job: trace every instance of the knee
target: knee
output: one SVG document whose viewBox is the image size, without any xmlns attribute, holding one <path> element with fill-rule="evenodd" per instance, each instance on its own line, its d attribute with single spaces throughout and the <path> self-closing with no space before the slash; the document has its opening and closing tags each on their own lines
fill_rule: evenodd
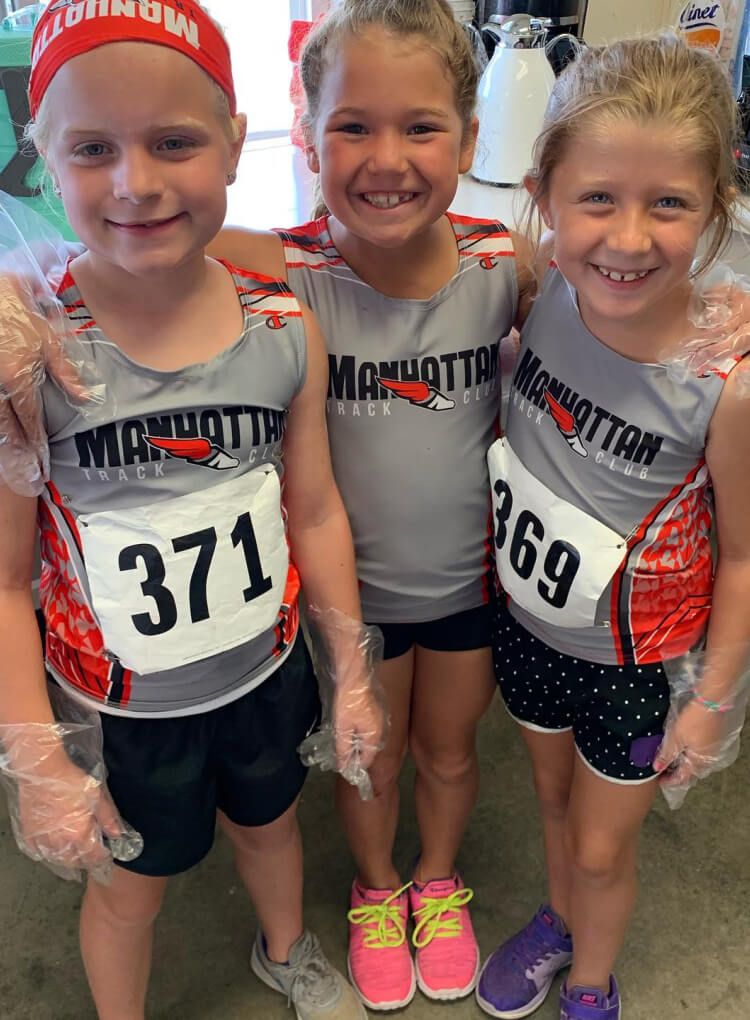
<svg viewBox="0 0 750 1020">
<path fill-rule="evenodd" d="M 160 911 L 166 884 L 156 880 L 147 879 L 136 889 L 130 881 L 126 888 L 120 888 L 115 880 L 111 886 L 106 886 L 92 880 L 88 883 L 84 903 L 84 910 L 95 914 L 112 928 L 121 929 L 147 928 L 153 924 Z"/>
<path fill-rule="evenodd" d="M 611 882 L 620 879 L 629 868 L 634 865 L 634 854 L 630 845 L 623 845 L 606 832 L 600 831 L 581 833 L 568 828 L 565 835 L 566 846 L 571 866 L 581 879 L 593 884 L 606 886 Z"/>
<path fill-rule="evenodd" d="M 369 770 L 374 789 L 376 795 L 394 787 L 397 783 L 406 755 L 406 741 L 402 741 L 393 746 L 389 745 L 376 756 Z"/>
<path fill-rule="evenodd" d="M 411 734 L 409 746 L 417 771 L 421 776 L 428 777 L 445 785 L 459 785 L 474 773 L 477 759 L 475 745 L 472 743 L 462 746 L 434 748 L 424 742 L 415 734 Z"/>
</svg>

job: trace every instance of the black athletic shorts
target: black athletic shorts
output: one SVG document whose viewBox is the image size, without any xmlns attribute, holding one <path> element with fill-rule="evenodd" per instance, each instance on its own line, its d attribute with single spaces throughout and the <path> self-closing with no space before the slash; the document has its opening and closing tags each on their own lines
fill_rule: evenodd
<svg viewBox="0 0 750 1020">
<path fill-rule="evenodd" d="M 139 874 L 158 876 L 176 875 L 198 863 L 209 851 L 214 841 L 217 807 L 240 826 L 260 826 L 274 821 L 289 808 L 301 790 L 307 773 L 296 748 L 319 719 L 318 688 L 301 631 L 291 653 L 281 666 L 260 685 L 233 702 L 201 714 L 167 718 L 139 718 L 101 714 L 109 789 L 121 815 L 144 836 L 144 853 L 132 863 L 120 865 Z"/>
<path fill-rule="evenodd" d="M 555 651 L 531 634 L 516 621 L 499 600 L 496 609 L 493 655 L 497 682 L 508 711 L 522 726 L 540 732 L 560 732 L 572 730 L 579 754 L 590 767 L 605 778 L 618 783 L 644 782 L 655 776 L 651 763 L 661 741 L 670 700 L 669 684 L 661 663 L 634 665 L 607 665 L 580 659 Z"/>
<path fill-rule="evenodd" d="M 490 605 L 483 605 L 439 619 L 418 623 L 377 623 L 384 636 L 384 660 L 392 659 L 407 653 L 415 644 L 433 651 L 467 651 L 490 646 L 492 641 L 492 611 Z"/>
</svg>

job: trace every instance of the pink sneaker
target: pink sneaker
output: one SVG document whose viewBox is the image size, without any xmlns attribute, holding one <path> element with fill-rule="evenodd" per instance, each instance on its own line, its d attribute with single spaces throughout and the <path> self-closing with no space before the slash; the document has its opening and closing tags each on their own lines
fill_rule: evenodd
<svg viewBox="0 0 750 1020">
<path fill-rule="evenodd" d="M 412 916 L 415 924 L 412 940 L 416 948 L 416 977 L 420 989 L 429 999 L 450 1000 L 467 996 L 474 989 L 479 971 L 479 951 L 467 905 L 473 896 L 473 890 L 465 888 L 457 874 L 451 879 L 439 879 L 430 881 L 423 886 L 414 881 L 409 891 Z"/>
<path fill-rule="evenodd" d="M 384 1011 L 397 1009 L 408 1004 L 414 996 L 416 988 L 415 972 L 406 935 L 408 916 L 407 885 L 396 891 L 361 888 L 355 879 L 351 893 L 351 908 L 348 913 L 349 929 L 348 967 L 350 979 L 365 1005 L 371 1010 Z"/>
</svg>

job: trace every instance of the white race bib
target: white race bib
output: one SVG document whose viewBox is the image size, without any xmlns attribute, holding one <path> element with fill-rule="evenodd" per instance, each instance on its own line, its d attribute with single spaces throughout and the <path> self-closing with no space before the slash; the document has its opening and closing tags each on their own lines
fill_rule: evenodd
<svg viewBox="0 0 750 1020">
<path fill-rule="evenodd" d="M 626 540 L 593 517 L 557 496 L 527 470 L 515 454 L 506 439 L 502 438 L 493 443 L 487 455 L 492 492 L 497 569 L 503 588 L 520 607 L 547 623 L 570 628 L 595 626 L 597 605 L 600 598 L 626 554 Z"/>
<path fill-rule="evenodd" d="M 272 465 L 265 465 L 209 489 L 133 509 L 84 514 L 78 518 L 92 600 L 108 652 L 116 656 L 124 666 L 144 675 L 198 661 L 253 639 L 275 624 L 288 572 L 288 550 L 281 508 L 279 478 Z"/>
</svg>

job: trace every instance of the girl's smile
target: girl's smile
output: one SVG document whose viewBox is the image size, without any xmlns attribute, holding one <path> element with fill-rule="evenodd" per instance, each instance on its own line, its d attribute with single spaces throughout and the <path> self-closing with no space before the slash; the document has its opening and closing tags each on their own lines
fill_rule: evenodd
<svg viewBox="0 0 750 1020">
<path fill-rule="evenodd" d="M 417 194 L 416 192 L 382 191 L 378 192 L 365 192 L 360 195 L 361 199 L 370 205 L 378 209 L 388 210 L 396 208 L 409 202 L 413 201 Z"/>
<path fill-rule="evenodd" d="M 442 217 L 455 195 L 459 174 L 469 169 L 473 153 L 474 138 L 470 131 L 468 138 L 456 106 L 453 82 L 436 53 L 426 46 L 423 39 L 397 38 L 380 29 L 373 28 L 348 40 L 324 72 L 314 142 L 308 150 L 308 161 L 313 171 L 320 173 L 322 191 L 330 212 L 358 241 L 378 248 L 399 249 L 420 238 Z"/>
<path fill-rule="evenodd" d="M 539 200 L 548 225 L 555 231 L 555 259 L 563 275 L 577 292 L 579 307 L 587 327 L 601 340 L 612 346 L 627 346 L 625 335 L 637 330 L 642 337 L 652 338 L 658 333 L 664 341 L 685 321 L 687 283 L 698 244 L 713 215 L 713 181 L 704 166 L 674 132 L 660 124 L 618 123 L 616 131 L 584 131 L 572 137 L 552 174 L 548 193 Z M 621 353 L 639 358 L 639 352 L 624 349 Z"/>
<path fill-rule="evenodd" d="M 628 284 L 637 283 L 649 276 L 654 270 L 631 271 L 625 270 L 618 270 L 598 265 L 595 267 L 602 276 L 614 283 L 619 284 Z"/>
<path fill-rule="evenodd" d="M 203 249 L 220 228 L 226 211 L 226 179 L 239 154 L 239 144 L 231 142 L 220 114 L 216 88 L 204 71 L 185 55 L 165 47 L 121 41 L 74 57 L 57 72 L 46 99 L 52 106 L 53 125 L 47 158 L 61 189 L 70 223 L 88 249 L 87 257 L 114 273 L 122 271 L 143 282 L 203 261 Z"/>
<path fill-rule="evenodd" d="M 150 233 L 156 233 L 175 225 L 187 214 L 179 213 L 173 216 L 159 219 L 137 222 L 119 222 L 111 220 L 107 221 L 110 226 L 129 232 L 138 233 L 146 235 Z"/>
</svg>

